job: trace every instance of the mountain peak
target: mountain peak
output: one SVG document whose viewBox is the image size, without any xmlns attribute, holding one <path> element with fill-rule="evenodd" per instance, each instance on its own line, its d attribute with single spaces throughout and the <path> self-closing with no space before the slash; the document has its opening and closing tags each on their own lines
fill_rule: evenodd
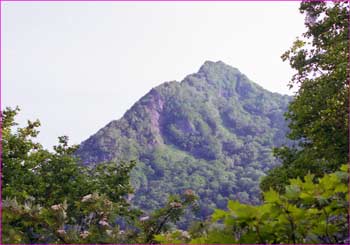
<svg viewBox="0 0 350 245">
<path fill-rule="evenodd" d="M 199 204 L 214 207 L 223 207 L 227 198 L 242 200 L 246 202 L 257 203 L 259 179 L 267 171 L 278 164 L 270 152 L 271 148 L 284 144 L 286 140 L 284 136 L 288 130 L 286 122 L 283 118 L 283 113 L 287 110 L 288 98 L 270 92 L 253 83 L 237 69 L 230 66 L 221 61 L 206 61 L 197 73 L 188 76 L 181 82 L 169 82 L 159 85 L 144 96 L 129 109 L 120 120 L 113 121 L 81 144 L 77 154 L 85 164 L 95 164 L 106 161 L 118 161 L 136 159 L 138 164 L 133 171 L 131 180 L 137 193 L 132 203 L 148 211 L 153 206 L 144 200 L 152 200 L 156 203 L 165 203 L 163 193 L 177 193 L 189 187 L 201 196 L 205 203 Z M 210 214 L 209 208 L 199 214 L 204 217 Z M 207 192 L 208 185 L 212 190 L 209 198 Z"/>
<path fill-rule="evenodd" d="M 233 91 L 237 89 L 242 84 L 248 84 L 247 86 L 255 86 L 250 84 L 253 83 L 243 74 L 236 68 L 226 64 L 221 61 L 212 62 L 214 61 L 205 61 L 197 73 L 191 74 L 186 77 L 183 81 L 183 83 L 199 88 L 204 87 L 212 91 L 219 91 L 219 94 L 225 94 L 229 96 L 233 95 Z"/>
<path fill-rule="evenodd" d="M 227 65 L 222 61 L 220 60 L 216 61 L 206 60 L 203 65 Z"/>
<path fill-rule="evenodd" d="M 229 71 L 234 72 L 239 72 L 239 70 L 238 69 L 226 64 L 222 61 L 215 61 L 217 62 L 207 60 L 204 63 L 201 67 L 200 66 L 199 73 L 206 73 L 215 71 L 218 72 L 220 71 L 221 72 Z"/>
</svg>

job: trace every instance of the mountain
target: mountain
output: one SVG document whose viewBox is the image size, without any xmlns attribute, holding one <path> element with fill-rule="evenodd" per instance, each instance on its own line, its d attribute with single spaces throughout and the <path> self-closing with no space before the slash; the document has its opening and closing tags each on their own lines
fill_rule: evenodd
<svg viewBox="0 0 350 245">
<path fill-rule="evenodd" d="M 169 194 L 179 193 L 187 189 L 192 189 L 201 197 L 199 216 L 205 217 L 216 207 L 225 209 L 227 199 L 237 199 L 243 202 L 255 204 L 259 202 L 259 180 L 270 169 L 279 164 L 272 154 L 272 148 L 287 143 L 285 136 L 288 129 L 287 124 L 283 116 L 291 99 L 289 96 L 270 92 L 251 81 L 237 69 L 227 65 L 220 61 L 216 62 L 206 61 L 197 72 L 184 78 L 182 82 L 166 82 L 152 89 L 129 109 L 121 119 L 112 121 L 102 129 L 82 143 L 77 152 L 83 163 L 93 165 L 104 161 L 136 159 L 138 163 L 132 173 L 132 182 L 137 192 L 132 202 L 146 211 L 161 206 Z"/>
</svg>

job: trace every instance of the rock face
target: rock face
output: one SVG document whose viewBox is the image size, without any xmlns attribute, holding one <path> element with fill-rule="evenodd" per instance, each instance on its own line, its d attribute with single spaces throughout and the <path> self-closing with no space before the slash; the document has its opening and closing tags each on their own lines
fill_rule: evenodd
<svg viewBox="0 0 350 245">
<path fill-rule="evenodd" d="M 198 72 L 187 76 L 182 82 L 166 82 L 153 89 L 132 106 L 121 119 L 113 121 L 82 143 L 77 153 L 84 164 L 97 164 L 104 161 L 115 161 L 136 159 L 138 163 L 132 174 L 132 179 L 136 192 L 133 202 L 146 210 L 157 207 L 163 203 L 169 193 L 178 193 L 186 189 L 193 189 L 201 198 L 200 216 L 208 215 L 214 207 L 224 207 L 228 198 L 253 203 L 259 202 L 259 192 L 258 185 L 259 179 L 267 171 L 278 164 L 271 154 L 271 148 L 287 143 L 285 136 L 288 128 L 283 116 L 292 97 L 270 92 L 251 81 L 237 69 L 223 63 L 206 61 Z"/>
</svg>

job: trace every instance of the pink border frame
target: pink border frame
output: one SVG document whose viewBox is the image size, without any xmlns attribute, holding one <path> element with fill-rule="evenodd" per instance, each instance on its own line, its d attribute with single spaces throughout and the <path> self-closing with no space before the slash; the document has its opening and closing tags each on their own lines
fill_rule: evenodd
<svg viewBox="0 0 350 245">
<path fill-rule="evenodd" d="M 0 111 L 2 111 L 2 86 L 1 87 L 2 75 L 2 38 L 2 2 L 242 2 L 245 0 L 99 0 L 37 0 L 0 0 Z M 0 194 L 0 240 L 0 244 L 2 244 L 2 157 L 2 144 L 0 143 Z M 247 0 L 253 2 L 285 2 L 289 1 L 298 2 L 302 2 L 299 0 Z M 348 72 L 350 72 L 350 27 L 349 25 L 348 36 L 348 47 L 349 51 L 348 54 Z M 350 176 L 350 146 L 349 144 L 348 161 L 348 173 Z M 348 203 L 348 224 L 350 224 L 350 200 Z M 348 131 L 348 137 L 350 143 L 350 124 L 349 122 Z M 0 142 L 2 141 L 2 127 L 0 129 Z M 350 84 L 350 75 L 349 73 L 347 79 L 348 84 Z M 348 185 L 349 189 L 349 197 L 350 195 L 350 177 L 349 179 Z M 349 109 L 350 107 L 350 85 L 349 87 Z M 246 244 L 249 245 L 263 245 L 261 244 Z M 350 113 L 348 116 L 348 120 L 350 123 Z M 36 244 L 39 245 L 52 245 L 50 244 Z M 0 124 L 2 125 L 2 118 L 0 118 Z M 54 245 L 64 245 L 62 244 L 51 244 Z M 348 21 L 350 22 L 350 12 Z M 349 240 L 350 238 L 350 228 L 349 230 Z M 303 244 L 306 245 L 315 245 L 313 244 Z M 88 245 L 96 245 L 94 244 L 85 244 Z M 350 5 L 350 0 L 347 0 L 349 3 Z M 220 245 L 218 244 L 212 244 L 215 245 Z M 318 245 L 323 245 L 322 243 Z M 325 0 L 330 1 L 332 0 Z"/>
</svg>

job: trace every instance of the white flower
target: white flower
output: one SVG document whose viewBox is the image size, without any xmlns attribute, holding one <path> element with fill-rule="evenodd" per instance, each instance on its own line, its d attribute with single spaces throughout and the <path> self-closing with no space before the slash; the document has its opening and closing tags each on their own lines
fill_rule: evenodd
<svg viewBox="0 0 350 245">
<path fill-rule="evenodd" d="M 57 211 L 61 209 L 62 207 L 62 205 L 60 204 L 56 204 L 58 205 L 52 205 L 51 208 L 52 210 Z"/>
<path fill-rule="evenodd" d="M 106 230 L 107 235 L 110 236 L 112 235 L 112 230 Z"/>
<path fill-rule="evenodd" d="M 82 198 L 82 202 L 85 202 L 90 200 L 91 198 L 92 200 L 92 194 L 89 194 L 87 195 Z"/>
<path fill-rule="evenodd" d="M 141 221 L 145 221 L 149 219 L 149 216 L 143 216 L 145 217 L 141 217 L 140 220 Z"/>
<path fill-rule="evenodd" d="M 56 231 L 58 232 L 57 233 L 61 235 L 66 234 L 65 230 L 64 229 L 60 229 Z"/>
<path fill-rule="evenodd" d="M 170 205 L 172 208 L 181 208 L 182 206 L 182 204 L 178 202 L 171 202 Z"/>
<path fill-rule="evenodd" d="M 82 231 L 84 232 L 80 233 L 80 237 L 84 239 L 90 234 L 88 231 Z"/>
<path fill-rule="evenodd" d="M 182 236 L 189 239 L 190 238 L 190 234 L 186 231 L 182 231 L 181 234 L 182 232 Z"/>
<path fill-rule="evenodd" d="M 191 196 L 195 195 L 194 194 L 193 190 L 189 189 L 188 189 L 184 191 L 184 195 Z"/>
<path fill-rule="evenodd" d="M 31 209 L 31 204 L 29 202 L 25 202 L 24 204 L 24 208 L 27 212 L 28 211 Z"/>
<path fill-rule="evenodd" d="M 104 220 L 100 220 L 99 223 L 100 225 L 105 226 L 109 226 L 109 223 L 108 222 Z"/>
</svg>

